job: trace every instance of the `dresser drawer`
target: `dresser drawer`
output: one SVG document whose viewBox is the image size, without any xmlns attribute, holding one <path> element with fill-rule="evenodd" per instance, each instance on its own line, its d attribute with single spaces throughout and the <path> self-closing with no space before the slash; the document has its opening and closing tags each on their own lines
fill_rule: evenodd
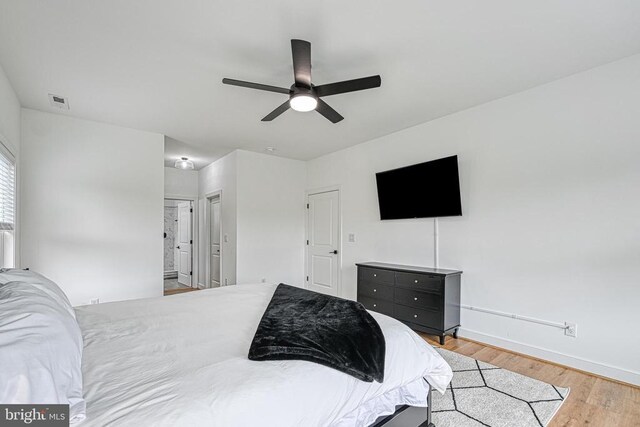
<svg viewBox="0 0 640 427">
<path fill-rule="evenodd" d="M 380 269 L 359 267 L 358 272 L 359 280 L 366 281 L 371 283 L 384 284 L 391 286 L 394 284 L 394 271 Z"/>
<path fill-rule="evenodd" d="M 410 307 L 442 311 L 443 301 L 442 295 L 430 292 L 423 292 L 411 289 L 407 289 L 399 287 L 395 289 L 394 296 L 394 302 L 400 304 Z"/>
<path fill-rule="evenodd" d="M 368 282 L 360 282 L 358 285 L 358 296 L 363 296 L 382 300 L 386 300 L 392 302 L 393 298 L 394 288 L 390 286 Z"/>
<path fill-rule="evenodd" d="M 375 311 L 386 315 L 393 316 L 393 301 L 385 301 L 367 297 L 361 297 L 357 300 L 362 303 L 367 310 Z"/>
<path fill-rule="evenodd" d="M 397 272 L 395 275 L 395 282 L 397 286 L 407 287 L 424 291 L 429 292 L 443 293 L 444 287 L 444 277 L 425 274 L 415 274 L 411 273 Z"/>
<path fill-rule="evenodd" d="M 436 311 L 424 310 L 396 304 L 394 307 L 394 315 L 397 319 L 408 322 L 437 329 L 442 329 L 442 313 Z"/>
</svg>

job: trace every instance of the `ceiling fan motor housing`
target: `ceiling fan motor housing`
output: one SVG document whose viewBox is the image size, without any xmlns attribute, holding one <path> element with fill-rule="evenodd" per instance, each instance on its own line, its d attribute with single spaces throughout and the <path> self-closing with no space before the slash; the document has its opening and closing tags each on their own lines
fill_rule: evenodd
<svg viewBox="0 0 640 427">
<path fill-rule="evenodd" d="M 318 97 L 313 87 L 309 88 L 297 86 L 295 84 L 291 86 L 290 93 L 290 98 L 292 98 L 298 96 L 310 96 L 315 98 L 319 98 Z"/>
</svg>

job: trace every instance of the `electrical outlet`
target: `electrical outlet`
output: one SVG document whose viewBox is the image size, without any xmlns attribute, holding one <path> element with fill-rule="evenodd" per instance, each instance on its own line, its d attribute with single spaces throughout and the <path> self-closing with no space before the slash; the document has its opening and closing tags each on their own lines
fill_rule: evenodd
<svg viewBox="0 0 640 427">
<path fill-rule="evenodd" d="M 348 242 L 354 243 L 356 241 L 355 234 L 353 233 L 349 233 L 348 236 Z"/>
<path fill-rule="evenodd" d="M 90 299 L 89 302 L 91 305 L 95 304 L 99 304 L 99 298 L 93 298 L 95 299 Z"/>
<path fill-rule="evenodd" d="M 570 337 L 577 338 L 577 323 L 565 322 L 566 329 L 563 331 L 565 331 L 565 335 Z"/>
</svg>

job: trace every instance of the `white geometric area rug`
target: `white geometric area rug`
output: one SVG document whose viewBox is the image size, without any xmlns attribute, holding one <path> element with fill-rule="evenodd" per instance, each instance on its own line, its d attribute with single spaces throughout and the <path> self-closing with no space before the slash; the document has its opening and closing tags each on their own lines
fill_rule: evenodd
<svg viewBox="0 0 640 427">
<path fill-rule="evenodd" d="M 438 427 L 546 427 L 563 403 L 569 393 L 569 389 L 559 387 L 479 361 L 475 359 L 446 350 L 438 348 L 436 349 L 450 365 L 455 374 L 444 396 L 437 392 L 432 393 L 433 415 L 433 423 Z"/>
</svg>

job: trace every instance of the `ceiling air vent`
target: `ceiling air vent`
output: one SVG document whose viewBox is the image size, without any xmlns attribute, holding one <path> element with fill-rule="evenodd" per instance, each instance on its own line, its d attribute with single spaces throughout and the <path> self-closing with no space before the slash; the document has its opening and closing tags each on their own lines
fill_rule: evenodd
<svg viewBox="0 0 640 427">
<path fill-rule="evenodd" d="M 54 107 L 61 109 L 69 109 L 69 106 L 68 99 L 61 96 L 50 94 L 48 94 L 49 100 L 51 105 Z"/>
</svg>

